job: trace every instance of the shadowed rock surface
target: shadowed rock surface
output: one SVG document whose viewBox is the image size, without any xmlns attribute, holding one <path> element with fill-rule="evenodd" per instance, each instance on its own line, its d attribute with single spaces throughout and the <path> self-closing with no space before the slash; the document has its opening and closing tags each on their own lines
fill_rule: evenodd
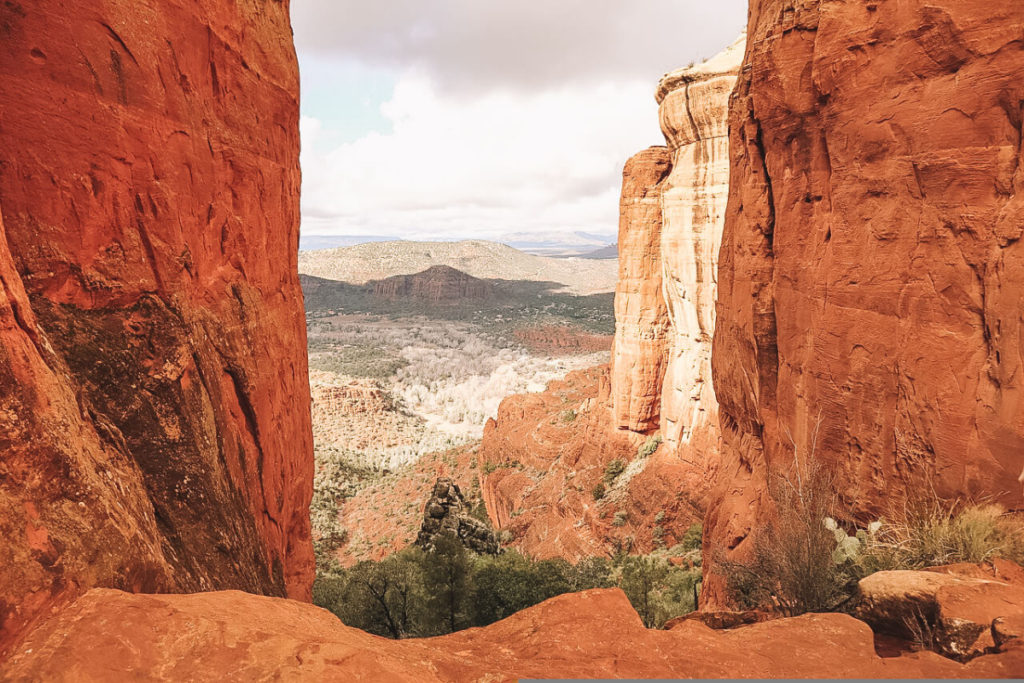
<svg viewBox="0 0 1024 683">
<path fill-rule="evenodd" d="M 485 299 L 493 294 L 489 283 L 447 266 L 439 265 L 411 275 L 399 275 L 368 283 L 375 296 L 384 298 L 426 301 L 433 304 L 458 303 L 466 300 Z"/>
<path fill-rule="evenodd" d="M 459 539 L 466 548 L 478 553 L 489 554 L 496 554 L 500 551 L 498 542 L 488 525 L 470 516 L 467 503 L 457 484 L 451 478 L 439 478 L 434 486 L 432 494 L 425 506 L 423 522 L 415 544 L 426 550 L 432 550 L 438 537 L 446 535 Z"/>
<path fill-rule="evenodd" d="M 1024 4 L 964 0 L 859 3 L 759 0 L 751 2 L 746 59 L 730 105 L 731 182 L 720 260 L 713 372 L 725 445 L 705 527 L 709 538 L 705 560 L 722 551 L 737 559 L 749 551 L 755 526 L 770 510 L 768 489 L 771 473 L 792 464 L 795 450 L 835 471 L 842 504 L 873 520 L 918 491 L 931 490 L 944 497 L 987 496 L 1015 509 L 1024 506 L 1020 479 L 1024 465 L 1024 321 L 1020 315 L 1024 276 L 1024 165 L 1021 160 L 1024 49 Z M 708 602 L 721 597 L 721 585 L 705 582 Z"/>
<path fill-rule="evenodd" d="M 308 600 L 313 571 L 308 512 L 311 490 L 312 452 L 303 309 L 296 268 L 298 229 L 298 75 L 286 2 L 232 3 L 143 3 L 117 0 L 66 2 L 0 3 L 0 149 L 0 478 L 0 531 L 5 553 L 0 565 L 0 651 L 40 615 L 95 585 L 142 591 L 189 591 L 231 588 Z"/>
</svg>

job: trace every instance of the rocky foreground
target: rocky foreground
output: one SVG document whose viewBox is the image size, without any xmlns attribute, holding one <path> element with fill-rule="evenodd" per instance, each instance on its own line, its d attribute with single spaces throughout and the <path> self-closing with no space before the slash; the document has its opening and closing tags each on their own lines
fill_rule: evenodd
<svg viewBox="0 0 1024 683">
<path fill-rule="evenodd" d="M 980 656 L 963 665 L 929 651 L 883 658 L 876 653 L 874 635 L 866 623 L 843 614 L 813 614 L 756 624 L 729 631 L 716 631 L 696 620 L 683 620 L 667 631 L 648 630 L 619 589 L 589 591 L 557 597 L 487 627 L 435 638 L 393 641 L 344 626 L 330 613 L 311 605 L 232 591 L 186 595 L 134 595 L 114 590 L 94 589 L 31 635 L 5 667 L 4 680 L 91 681 L 127 680 L 141 672 L 156 681 L 291 680 L 403 681 L 415 682 L 512 681 L 522 678 L 776 678 L 950 678 L 1010 678 L 1024 673 L 1024 640 L 1009 644 L 1002 653 Z"/>
</svg>

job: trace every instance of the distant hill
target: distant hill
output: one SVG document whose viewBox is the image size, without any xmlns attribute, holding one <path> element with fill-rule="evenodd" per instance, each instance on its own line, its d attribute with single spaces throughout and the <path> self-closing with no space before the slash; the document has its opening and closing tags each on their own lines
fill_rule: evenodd
<svg viewBox="0 0 1024 683">
<path fill-rule="evenodd" d="M 398 275 L 368 283 L 367 287 L 372 287 L 374 296 L 395 300 L 422 301 L 436 305 L 459 304 L 468 300 L 477 300 L 486 299 L 493 294 L 492 286 L 487 281 L 479 279 L 448 266 L 436 265 L 418 273 L 409 275 Z"/>
<path fill-rule="evenodd" d="M 318 235 L 300 235 L 299 246 L 299 251 L 307 251 L 327 249 L 354 245 L 364 243 L 373 242 L 392 241 L 396 238 L 391 236 L 356 235 L 348 236 Z"/>
<path fill-rule="evenodd" d="M 592 259 L 617 259 L 618 255 L 618 248 L 617 244 L 610 244 L 598 249 L 579 255 L 579 258 Z"/>
<path fill-rule="evenodd" d="M 419 273 L 433 266 L 442 265 L 451 267 L 476 278 L 553 283 L 561 284 L 567 292 L 582 295 L 614 291 L 618 268 L 615 259 L 552 258 L 525 253 L 507 245 L 484 241 L 434 242 L 393 241 L 372 243 L 299 253 L 298 268 L 301 274 L 359 285 L 375 280 L 383 280 L 392 276 Z"/>
</svg>

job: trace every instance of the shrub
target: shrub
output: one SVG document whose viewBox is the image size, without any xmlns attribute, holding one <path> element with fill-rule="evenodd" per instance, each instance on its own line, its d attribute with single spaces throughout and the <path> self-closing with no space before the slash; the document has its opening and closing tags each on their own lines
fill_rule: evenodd
<svg viewBox="0 0 1024 683">
<path fill-rule="evenodd" d="M 964 505 L 958 502 L 949 503 L 938 499 L 911 506 L 900 521 L 890 526 L 889 532 L 898 553 L 904 556 L 903 562 L 909 566 L 922 566 L 963 562 L 978 563 L 998 557 L 1019 561 L 1024 560 L 1024 527 L 1018 519 L 1005 515 L 1001 506 L 990 504 Z"/>
<path fill-rule="evenodd" d="M 962 562 L 977 563 L 1000 557 L 1020 562 L 1024 559 L 1024 525 L 1015 517 L 1006 515 L 1000 506 L 988 504 L 963 505 L 934 499 L 907 507 L 896 522 L 877 521 L 849 536 L 830 519 L 824 523 L 835 534 L 837 546 L 833 553 L 833 560 L 844 565 L 854 579 L 858 579 L 878 571 L 892 569 L 919 569 L 924 567 Z"/>
<path fill-rule="evenodd" d="M 702 523 L 695 523 L 688 528 L 680 542 L 686 551 L 700 550 L 702 546 Z"/>
<path fill-rule="evenodd" d="M 665 520 L 665 514 L 664 510 L 660 510 L 654 517 L 655 524 L 659 524 Z"/>
<path fill-rule="evenodd" d="M 606 490 L 604 483 L 598 482 L 592 490 L 592 494 L 595 501 L 600 500 L 605 496 Z"/>
<path fill-rule="evenodd" d="M 849 578 L 842 566 L 833 561 L 832 554 L 835 547 L 835 538 L 822 522 L 825 518 L 834 516 L 835 498 L 832 480 L 817 463 L 802 464 L 796 459 L 791 471 L 774 479 L 771 493 L 775 504 L 775 517 L 753 540 L 752 557 L 748 563 L 722 561 L 720 570 L 725 571 L 728 585 L 734 597 L 745 608 L 772 607 L 789 617 L 806 612 L 834 610 L 846 597 Z"/>
<path fill-rule="evenodd" d="M 612 459 L 606 466 L 603 479 L 606 485 L 611 485 L 614 481 L 625 469 L 625 464 L 623 460 L 619 459 Z"/>
<path fill-rule="evenodd" d="M 662 436 L 656 435 L 647 440 L 644 444 L 639 447 L 637 453 L 638 457 L 645 458 L 651 455 L 656 451 L 663 440 Z"/>
<path fill-rule="evenodd" d="M 571 409 L 563 412 L 561 418 L 564 423 L 570 423 L 576 420 L 577 416 L 577 412 L 575 410 Z"/>
<path fill-rule="evenodd" d="M 613 515 L 612 525 L 616 527 L 620 527 L 624 526 L 627 520 L 628 516 L 627 512 L 623 510 L 615 511 L 614 517 Z"/>
<path fill-rule="evenodd" d="M 700 580 L 700 570 L 673 567 L 663 557 L 652 555 L 648 556 L 630 556 L 622 559 L 621 586 L 647 628 L 660 628 L 668 619 L 685 614 L 696 608 L 695 598 L 696 587 Z"/>
</svg>

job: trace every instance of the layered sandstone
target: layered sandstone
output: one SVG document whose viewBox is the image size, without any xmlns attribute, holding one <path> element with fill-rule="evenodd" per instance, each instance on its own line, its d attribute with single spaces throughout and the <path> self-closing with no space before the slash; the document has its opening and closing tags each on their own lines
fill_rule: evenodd
<svg viewBox="0 0 1024 683">
<path fill-rule="evenodd" d="M 9 680 L 84 681 L 126 680 L 144 671 L 148 680 L 169 681 L 280 680 L 349 680 L 426 682 L 513 681 L 526 678 L 625 678 L 629 679 L 726 678 L 1014 678 L 1024 670 L 1024 647 L 1009 641 L 1002 652 L 984 655 L 964 665 L 930 652 L 883 658 L 877 655 L 870 627 L 846 614 L 811 614 L 718 632 L 692 619 L 667 630 L 647 630 L 621 590 L 595 590 L 559 596 L 488 626 L 428 639 L 388 640 L 345 626 L 329 612 L 310 605 L 234 591 L 188 595 L 136 595 L 96 588 L 33 632 L 0 675 Z"/>
<path fill-rule="evenodd" d="M 836 474 L 836 489 L 857 515 L 875 517 L 923 490 L 945 496 L 990 496 L 1012 507 L 1024 506 L 1020 480 L 1024 463 L 1024 325 L 1021 314 L 1024 285 L 1024 167 L 1021 158 L 1024 51 L 1024 4 L 953 0 L 857 3 L 761 0 L 751 3 L 748 47 L 730 111 L 732 173 L 721 253 L 713 370 L 725 444 L 719 482 L 708 515 L 709 551 L 742 553 L 756 521 L 768 509 L 771 475 L 799 459 L 821 463 Z"/>
<path fill-rule="evenodd" d="M 0 212 L 0 534 L 7 553 L 0 563 L 0 649 L 49 607 L 96 585 L 144 591 L 234 589 L 308 599 L 313 568 L 308 516 L 312 463 L 303 309 L 296 269 L 298 226 L 298 80 L 286 2 L 239 5 L 202 0 L 188 5 L 89 0 L 70 4 L 44 1 L 0 4 L 0 149 Z"/>
<path fill-rule="evenodd" d="M 662 227 L 661 184 L 671 169 L 670 151 L 664 147 L 651 147 L 628 160 L 625 165 L 620 203 L 619 244 L 619 273 L 615 298 L 616 333 L 613 350 L 612 369 L 614 425 L 636 432 L 645 432 L 658 426 L 665 367 L 669 319 L 662 292 L 662 259 L 660 246 Z"/>
<path fill-rule="evenodd" d="M 640 153 L 625 165 L 620 213 L 620 275 L 616 296 L 616 334 L 612 373 L 615 426 L 640 433 L 657 428 L 688 468 L 687 490 L 701 498 L 713 474 L 720 445 L 717 404 L 711 380 L 711 343 L 714 332 L 718 253 L 724 221 L 729 175 L 728 102 L 745 45 L 743 36 L 725 51 L 704 63 L 664 75 L 656 90 L 661 126 L 668 147 L 655 147 Z"/>
<path fill-rule="evenodd" d="M 660 250 L 663 267 L 663 293 L 670 322 L 665 377 L 661 393 L 662 433 L 667 443 L 678 448 L 681 456 L 709 474 L 718 458 L 719 442 L 717 403 L 711 379 L 711 343 L 715 328 L 718 258 L 728 193 L 729 169 L 728 101 L 740 66 L 745 38 L 741 36 L 731 47 L 702 64 L 664 75 L 657 90 L 661 128 L 672 153 L 672 169 L 662 186 L 662 224 Z"/>
</svg>

